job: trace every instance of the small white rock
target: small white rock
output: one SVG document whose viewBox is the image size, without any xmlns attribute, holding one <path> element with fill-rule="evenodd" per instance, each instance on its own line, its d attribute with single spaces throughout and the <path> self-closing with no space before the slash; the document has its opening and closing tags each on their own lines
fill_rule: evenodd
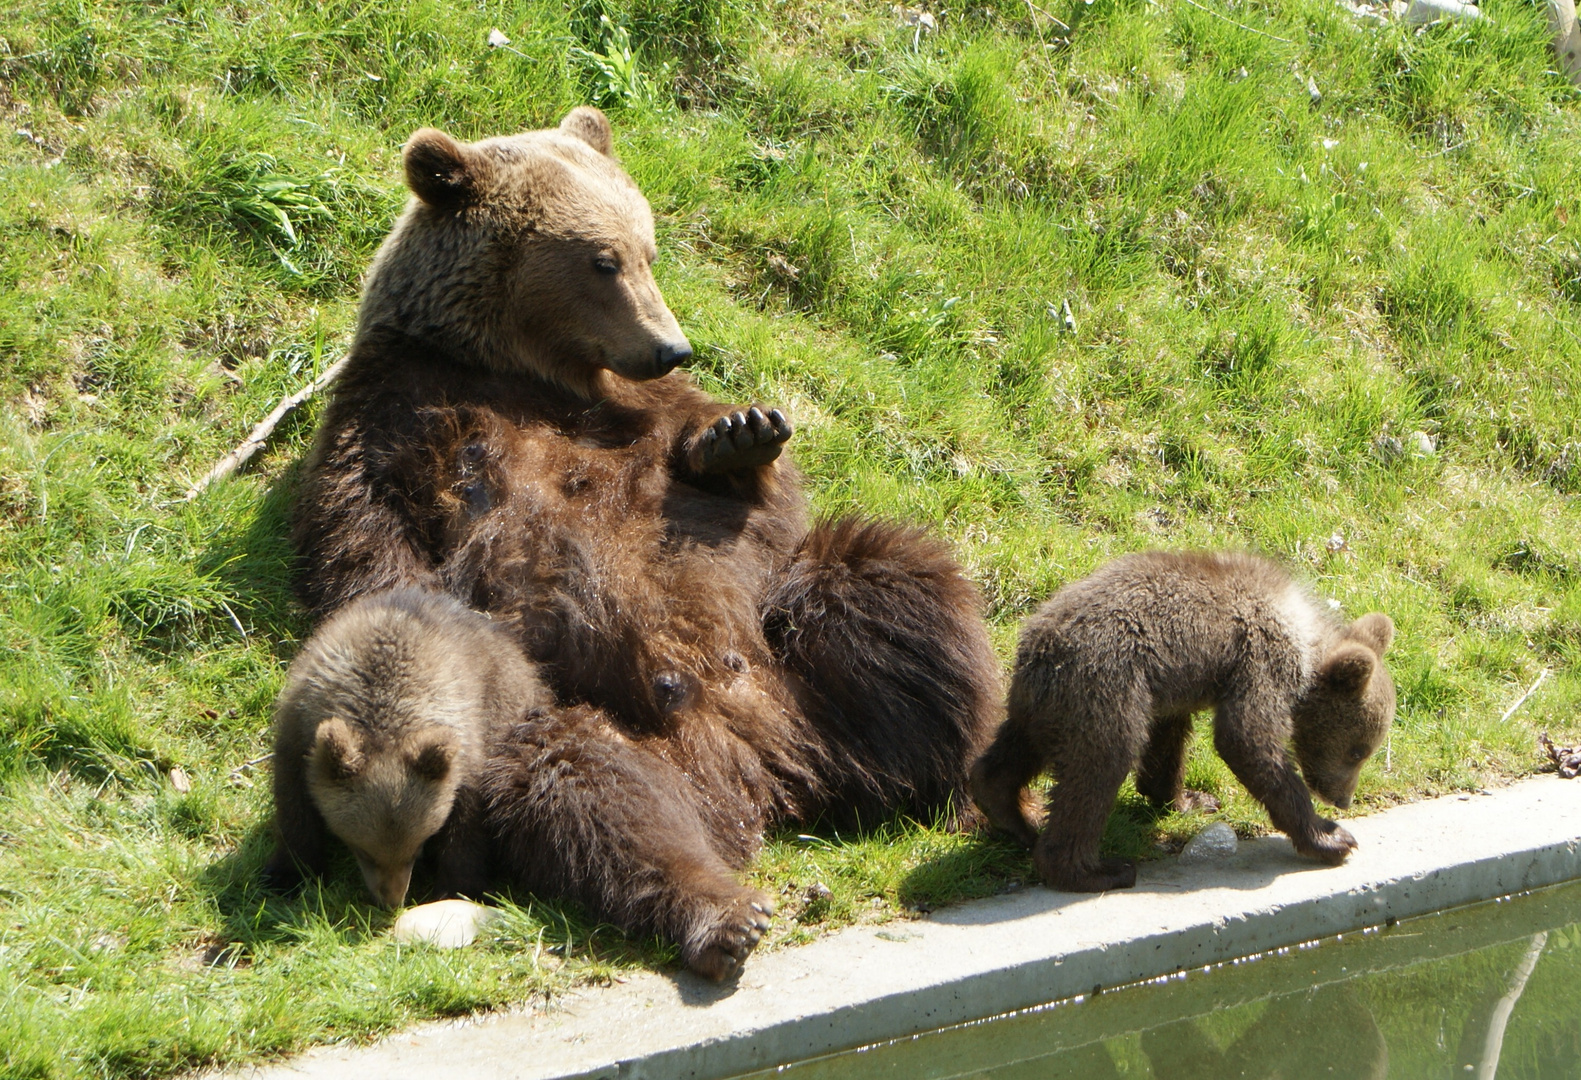
<svg viewBox="0 0 1581 1080">
<path fill-rule="evenodd" d="M 500 917 L 500 910 L 459 899 L 450 899 L 409 908 L 397 919 L 390 932 L 398 942 L 409 943 L 423 942 L 439 948 L 461 948 L 475 941 L 480 930 Z"/>
<path fill-rule="evenodd" d="M 1201 863 L 1226 858 L 1235 854 L 1238 848 L 1238 840 L 1232 828 L 1224 822 L 1217 822 L 1201 831 L 1188 842 L 1179 857 L 1181 863 Z"/>
<path fill-rule="evenodd" d="M 1481 17 L 1481 10 L 1474 4 L 1463 3 L 1458 0 L 1410 0 L 1410 5 L 1404 16 L 1404 21 L 1411 25 L 1427 25 L 1450 19 L 1466 19 L 1473 20 Z"/>
<path fill-rule="evenodd" d="M 1418 431 L 1413 435 L 1418 453 L 1424 456 L 1433 456 L 1436 451 L 1436 439 L 1430 433 Z"/>
</svg>

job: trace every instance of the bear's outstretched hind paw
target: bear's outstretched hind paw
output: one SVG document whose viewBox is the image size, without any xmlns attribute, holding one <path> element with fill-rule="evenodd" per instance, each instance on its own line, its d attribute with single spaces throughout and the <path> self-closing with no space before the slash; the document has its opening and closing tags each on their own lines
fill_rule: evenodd
<svg viewBox="0 0 1581 1080">
<path fill-rule="evenodd" d="M 768 894 L 753 889 L 721 904 L 710 915 L 702 919 L 683 945 L 682 956 L 688 967 L 696 973 L 713 981 L 721 981 L 736 973 L 768 929 L 776 905 Z"/>
<path fill-rule="evenodd" d="M 716 420 L 696 437 L 688 455 L 688 464 L 695 472 L 714 474 L 725 473 L 768 464 L 777 458 L 794 431 L 793 426 L 780 410 L 754 406 L 745 411 L 737 410 Z"/>
</svg>

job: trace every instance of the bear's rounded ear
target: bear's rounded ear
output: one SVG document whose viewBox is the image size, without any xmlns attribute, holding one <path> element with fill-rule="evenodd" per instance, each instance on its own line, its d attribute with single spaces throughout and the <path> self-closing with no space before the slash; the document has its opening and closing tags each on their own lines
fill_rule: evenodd
<svg viewBox="0 0 1581 1080">
<path fill-rule="evenodd" d="M 601 110 L 590 106 L 579 106 L 566 115 L 559 126 L 561 131 L 581 139 L 603 155 L 611 156 L 613 149 L 612 128 L 607 118 Z"/>
<path fill-rule="evenodd" d="M 407 185 L 423 202 L 438 208 L 451 208 L 464 201 L 472 194 L 476 182 L 475 165 L 467 149 L 447 134 L 436 129 L 424 128 L 414 133 L 405 144 L 403 158 Z"/>
<path fill-rule="evenodd" d="M 1327 657 L 1319 671 L 1319 677 L 1330 689 L 1344 693 L 1358 693 L 1367 685 L 1378 662 L 1375 653 L 1363 644 L 1347 642 L 1338 646 Z"/>
<path fill-rule="evenodd" d="M 362 771 L 366 763 L 359 736 L 352 727 L 339 718 L 329 718 L 319 724 L 316 730 L 313 751 L 314 756 L 327 773 L 334 779 L 341 780 L 352 778 Z"/>
<path fill-rule="evenodd" d="M 1348 628 L 1346 636 L 1371 648 L 1377 655 L 1382 656 L 1388 649 L 1394 637 L 1395 628 L 1391 618 L 1383 613 L 1370 613 L 1359 618 Z"/>
<path fill-rule="evenodd" d="M 448 739 L 439 738 L 430 740 L 410 750 L 406 756 L 410 770 L 421 778 L 436 782 L 443 780 L 449 773 L 453 765 L 457 747 Z"/>
</svg>

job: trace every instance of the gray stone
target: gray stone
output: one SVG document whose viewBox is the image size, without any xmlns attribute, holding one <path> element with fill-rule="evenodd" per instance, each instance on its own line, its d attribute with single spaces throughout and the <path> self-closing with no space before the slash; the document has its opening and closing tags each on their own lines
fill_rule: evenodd
<svg viewBox="0 0 1581 1080">
<path fill-rule="evenodd" d="M 1238 840 L 1232 828 L 1224 822 L 1216 822 L 1201 831 L 1186 844 L 1179 857 L 1179 861 L 1184 864 L 1207 862 L 1229 858 L 1238 852 Z"/>
</svg>

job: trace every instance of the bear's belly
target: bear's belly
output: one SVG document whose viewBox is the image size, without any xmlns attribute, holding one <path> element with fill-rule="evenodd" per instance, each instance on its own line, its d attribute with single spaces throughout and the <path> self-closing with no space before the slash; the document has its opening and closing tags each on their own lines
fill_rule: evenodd
<svg viewBox="0 0 1581 1080">
<path fill-rule="evenodd" d="M 454 488 L 456 506 L 442 563 L 449 587 L 512 626 L 563 702 L 586 701 L 604 708 L 633 729 L 665 729 L 689 713 L 735 711 L 723 689 L 769 665 L 759 605 L 776 555 L 752 530 L 752 508 L 675 480 L 666 461 L 640 444 L 613 448 L 561 436 L 525 432 L 505 456 L 493 451 L 489 467 L 465 470 Z"/>
</svg>

